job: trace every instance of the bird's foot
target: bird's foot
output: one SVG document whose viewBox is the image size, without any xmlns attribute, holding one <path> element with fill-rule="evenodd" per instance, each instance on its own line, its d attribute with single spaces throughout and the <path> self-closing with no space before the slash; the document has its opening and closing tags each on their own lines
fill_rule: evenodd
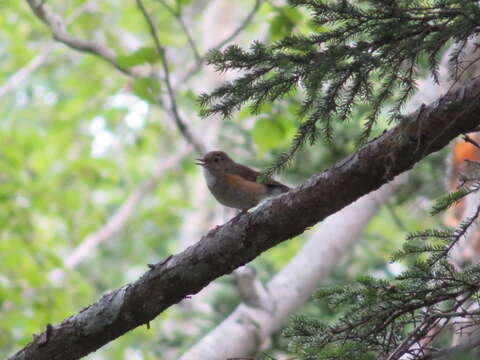
<svg viewBox="0 0 480 360">
<path fill-rule="evenodd" d="M 246 213 L 248 213 L 248 209 L 242 209 L 230 220 L 233 222 L 239 221 L 238 220 L 241 216 L 242 215 Z"/>
</svg>

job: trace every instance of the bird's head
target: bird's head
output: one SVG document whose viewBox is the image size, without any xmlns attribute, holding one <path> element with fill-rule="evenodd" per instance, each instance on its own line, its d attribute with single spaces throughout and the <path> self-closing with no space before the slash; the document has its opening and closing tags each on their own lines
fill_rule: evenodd
<svg viewBox="0 0 480 360">
<path fill-rule="evenodd" d="M 196 164 L 201 166 L 208 170 L 212 173 L 223 173 L 235 164 L 233 160 L 223 151 L 210 151 L 202 158 L 198 158 Z"/>
</svg>

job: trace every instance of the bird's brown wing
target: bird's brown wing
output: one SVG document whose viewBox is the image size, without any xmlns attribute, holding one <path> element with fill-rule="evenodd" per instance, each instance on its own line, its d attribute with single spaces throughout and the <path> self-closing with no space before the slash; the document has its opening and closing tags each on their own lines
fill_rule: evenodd
<svg viewBox="0 0 480 360">
<path fill-rule="evenodd" d="M 245 179 L 253 182 L 257 182 L 257 178 L 259 177 L 260 173 L 250 168 L 240 164 L 237 164 L 233 173 L 237 174 Z M 268 177 L 264 183 L 266 185 L 270 187 L 276 187 L 280 188 L 285 191 L 287 191 L 291 188 L 277 181 L 270 177 Z"/>
</svg>

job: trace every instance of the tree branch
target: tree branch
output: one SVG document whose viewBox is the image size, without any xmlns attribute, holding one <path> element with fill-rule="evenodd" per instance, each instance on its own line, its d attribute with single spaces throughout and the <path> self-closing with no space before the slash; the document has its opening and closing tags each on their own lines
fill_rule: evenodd
<svg viewBox="0 0 480 360">
<path fill-rule="evenodd" d="M 164 0 L 156 0 L 161 3 L 164 8 L 176 19 L 185 35 L 189 44 L 193 54 L 197 63 L 201 61 L 201 57 L 196 44 L 192 37 L 188 28 L 182 16 L 180 8 L 175 10 Z"/>
<path fill-rule="evenodd" d="M 143 198 L 143 197 L 154 189 L 166 171 L 176 166 L 180 160 L 184 157 L 191 151 L 191 147 L 185 147 L 169 158 L 158 161 L 153 174 L 132 191 L 128 197 L 122 205 L 101 228 L 87 236 L 84 241 L 67 256 L 64 261 L 64 266 L 69 269 L 75 268 L 80 263 L 90 256 L 96 247 L 120 232 Z"/>
<path fill-rule="evenodd" d="M 405 176 L 399 176 L 395 181 L 365 196 L 329 217 L 318 226 L 303 247 L 284 269 L 274 276 L 267 286 L 268 298 L 264 296 L 258 297 L 263 301 L 260 306 L 253 306 L 245 300 L 220 324 L 186 352 L 179 360 L 195 360 L 201 358 L 207 358 L 211 360 L 222 360 L 241 356 L 248 357 L 258 351 L 262 343 L 268 343 L 268 338 L 281 327 L 291 313 L 301 307 L 318 287 L 320 281 L 326 278 L 358 240 L 364 228 L 381 207 L 404 181 Z M 269 306 L 264 304 L 269 300 Z"/>
<path fill-rule="evenodd" d="M 117 61 L 115 52 L 106 46 L 95 42 L 76 38 L 69 33 L 66 29 L 67 23 L 60 15 L 53 12 L 45 5 L 45 1 L 41 0 L 27 0 L 30 7 L 38 18 L 50 27 L 54 39 L 70 47 L 83 52 L 87 52 L 95 55 L 112 64 L 113 66 L 126 75 L 131 76 L 137 76 L 131 69 L 121 66 Z"/>
<path fill-rule="evenodd" d="M 240 296 L 243 302 L 250 307 L 261 309 L 265 311 L 273 311 L 274 302 L 268 291 L 256 275 L 256 272 L 254 268 L 247 266 L 243 266 L 234 270 L 233 274 L 236 280 L 238 289 L 240 293 Z"/>
<path fill-rule="evenodd" d="M 245 18 L 231 34 L 226 38 L 218 43 L 213 49 L 219 49 L 221 48 L 236 38 L 248 25 L 251 21 L 258 10 L 261 4 L 261 0 L 255 0 L 255 4 L 251 10 Z M 205 60 L 205 56 L 204 59 L 202 60 Z"/>
<path fill-rule="evenodd" d="M 221 48 L 236 38 L 248 25 L 253 19 L 261 4 L 261 0 L 255 0 L 255 4 L 251 10 L 245 18 L 231 34 L 221 41 L 210 50 L 220 49 Z M 194 66 L 191 70 L 187 72 L 187 74 L 180 82 L 185 82 L 193 76 L 200 70 L 206 59 L 207 55 L 206 54 L 196 59 L 196 62 Z"/>
<path fill-rule="evenodd" d="M 154 266 L 137 280 L 105 295 L 96 302 L 52 328 L 48 342 L 40 344 L 38 337 L 9 360 L 29 359 L 44 360 L 79 359 L 125 333 L 152 320 L 163 311 L 187 296 L 197 293 L 210 282 L 259 256 L 262 252 L 297 235 L 366 194 L 377 189 L 399 174 L 409 169 L 429 154 L 440 150 L 458 135 L 469 132 L 480 124 L 480 77 L 466 85 L 444 96 L 436 102 L 422 108 L 422 112 L 405 117 L 401 124 L 384 133 L 347 158 L 327 170 L 313 176 L 303 184 L 288 192 L 269 200 L 250 213 L 241 214 L 224 225 L 210 231 L 195 244 L 184 251 L 168 258 Z"/>
<path fill-rule="evenodd" d="M 49 53 L 53 47 L 54 44 L 53 41 L 49 41 L 40 51 L 40 53 L 36 56 L 24 67 L 20 69 L 7 80 L 0 88 L 0 98 L 6 94 L 14 89 L 22 82 L 32 73 L 46 62 Z M 72 22 L 77 18 L 91 6 L 92 0 L 83 4 L 70 15 L 66 18 L 65 22 L 65 26 Z"/>
<path fill-rule="evenodd" d="M 475 356 L 475 353 L 469 353 L 473 350 L 477 350 L 477 354 L 480 347 L 480 338 L 477 333 L 477 335 L 465 343 L 460 345 L 454 346 L 446 350 L 433 354 L 428 354 L 425 356 L 417 358 L 420 360 L 447 360 L 470 359 L 474 358 L 466 355 Z"/>
<path fill-rule="evenodd" d="M 49 53 L 53 46 L 53 42 L 50 42 L 41 49 L 39 54 L 34 57 L 27 65 L 17 71 L 16 73 L 9 77 L 7 81 L 0 88 L 0 98 L 14 89 L 22 82 L 27 78 L 38 68 L 46 62 Z"/>
<path fill-rule="evenodd" d="M 157 34 L 157 31 L 152 19 L 143 4 L 141 0 L 136 0 L 137 6 L 138 6 L 148 25 L 150 32 L 155 44 L 156 49 L 160 56 L 169 98 L 170 100 L 170 110 L 174 120 L 180 132 L 186 139 L 194 147 L 198 154 L 203 155 L 206 151 L 205 147 L 192 133 L 181 118 L 179 113 L 175 95 L 170 78 L 170 73 L 166 56 L 166 51 L 161 44 Z"/>
<path fill-rule="evenodd" d="M 114 51 L 106 46 L 92 41 L 87 41 L 73 37 L 66 29 L 67 23 L 60 15 L 53 12 L 47 7 L 42 0 L 26 0 L 37 17 L 50 27 L 54 38 L 72 48 L 84 52 L 91 53 L 107 61 L 124 74 L 133 77 L 139 77 L 143 75 L 138 73 L 133 69 L 122 67 L 116 59 L 116 55 Z M 181 118 L 179 114 L 174 91 L 171 84 L 167 60 L 165 55 L 165 51 L 161 45 L 154 25 L 148 13 L 141 2 L 137 0 L 138 5 L 147 22 L 158 52 L 162 60 L 162 65 L 165 76 L 165 80 L 169 97 L 171 104 L 171 111 L 176 125 L 180 132 L 195 149 L 199 154 L 203 155 L 206 150 L 202 143 L 194 136 Z"/>
</svg>

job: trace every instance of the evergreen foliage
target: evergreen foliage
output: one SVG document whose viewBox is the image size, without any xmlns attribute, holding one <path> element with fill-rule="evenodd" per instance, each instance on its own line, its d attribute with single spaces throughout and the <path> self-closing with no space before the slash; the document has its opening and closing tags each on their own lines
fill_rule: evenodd
<svg viewBox="0 0 480 360">
<path fill-rule="evenodd" d="M 415 81 L 419 73 L 418 62 L 425 58 L 432 76 L 436 79 L 440 56 L 443 49 L 453 41 L 456 49 L 451 53 L 450 62 L 454 76 L 462 72 L 462 54 L 468 38 L 479 33 L 480 8 L 476 0 L 435 0 L 431 1 L 409 0 L 396 0 L 382 1 L 372 0 L 354 1 L 290 0 L 291 5 L 308 8 L 312 13 L 312 21 L 317 25 L 318 32 L 306 35 L 298 34 L 287 37 L 271 45 L 254 42 L 248 50 L 235 45 L 223 51 L 215 50 L 210 53 L 207 63 L 215 65 L 217 71 L 239 70 L 243 74 L 232 82 L 227 82 L 209 94 L 203 94 L 200 98 L 202 116 L 218 113 L 228 117 L 245 104 L 249 104 L 253 113 L 258 113 L 262 104 L 275 101 L 292 93 L 296 89 L 301 89 L 304 97 L 299 116 L 303 119 L 289 150 L 281 155 L 266 173 L 270 174 L 282 168 L 307 141 L 313 145 L 320 133 L 328 139 L 332 139 L 332 121 L 347 121 L 357 105 L 370 104 L 370 109 L 364 120 L 363 141 L 368 138 L 384 106 L 390 101 L 390 119 L 399 119 L 401 108 L 415 89 Z"/>
<path fill-rule="evenodd" d="M 460 318 L 466 323 L 465 330 L 480 325 L 480 312 L 477 305 L 480 293 L 480 264 L 468 265 L 461 269 L 455 268 L 448 260 L 449 251 L 471 228 L 480 215 L 480 205 L 474 214 L 466 219 L 454 230 L 438 230 L 432 229 L 411 233 L 402 249 L 392 256 L 392 261 L 413 259 L 413 265 L 393 280 L 378 279 L 368 276 L 359 277 L 355 285 L 337 286 L 320 290 L 316 295 L 317 299 L 326 300 L 329 306 L 342 315 L 332 324 L 326 324 L 304 317 L 295 318 L 290 327 L 285 330 L 285 335 L 290 338 L 292 351 L 301 355 L 305 359 L 345 359 L 371 359 L 386 358 L 390 360 L 399 359 L 408 354 L 408 359 L 423 359 L 432 358 L 448 348 L 448 344 L 435 344 L 434 336 Z M 435 212 L 443 211 L 465 196 L 478 190 L 479 183 L 469 188 L 463 188 L 443 198 L 435 207 Z"/>
<path fill-rule="evenodd" d="M 448 208 L 459 201 L 466 196 L 474 192 L 477 192 L 480 188 L 480 184 L 477 184 L 471 187 L 461 187 L 455 191 L 450 193 L 438 200 L 434 206 L 433 206 L 431 214 L 434 215 L 446 210 Z"/>
<path fill-rule="evenodd" d="M 216 80 L 203 70 L 205 42 L 219 47 L 253 33 L 278 39 L 294 31 L 317 29 L 322 38 L 350 24 L 364 28 L 359 19 L 336 23 L 334 18 L 320 26 L 305 23 L 304 1 L 295 9 L 273 1 L 252 0 L 249 15 L 240 10 L 230 18 L 227 26 L 208 14 L 215 14 L 216 2 L 183 0 L 144 0 L 145 7 L 159 31 L 162 59 L 136 1 L 29 1 L 38 5 L 30 8 L 27 1 L 5 1 L 8 10 L 1 13 L 3 51 L 0 92 L 2 107 L 0 174 L 2 204 L 0 210 L 0 358 L 7 358 L 45 330 L 47 324 L 57 324 L 118 285 L 132 281 L 146 271 L 148 263 L 153 263 L 184 247 L 194 233 L 202 233 L 215 219 L 216 204 L 211 200 L 194 207 L 205 184 L 191 156 L 182 150 L 185 139 L 169 120 L 172 114 L 163 65 L 171 72 L 173 101 L 189 129 L 199 128 L 203 135 L 216 128 L 197 120 L 194 89 Z M 325 102 L 331 84 L 352 66 L 354 73 L 339 90 L 338 107 L 348 104 L 357 119 L 367 111 L 359 95 L 349 105 L 347 95 L 364 64 L 363 59 L 374 59 L 387 66 L 377 52 L 362 54 L 358 46 L 366 46 L 377 38 L 374 21 L 370 32 L 350 36 L 335 50 L 335 38 L 318 45 L 307 36 L 297 35 L 271 46 L 258 44 L 268 56 L 277 57 L 271 71 L 251 81 L 262 89 L 261 81 L 280 79 L 296 71 L 301 76 L 286 95 L 299 89 L 314 102 L 303 109 L 305 129 L 312 130 L 310 137 L 298 138 L 299 147 L 306 140 L 322 140 L 323 116 L 314 124 L 308 120 Z M 225 276 L 206 299 L 210 306 L 177 307 L 165 312 L 154 322 L 126 334 L 94 354 L 95 359 L 177 358 L 232 312 L 240 300 L 233 280 Z M 252 120 L 247 107 L 236 120 L 224 123 L 216 146 L 233 150 L 232 156 L 257 168 L 269 161 L 268 153 L 288 144 L 297 127 L 297 97 L 258 109 L 269 115 Z M 398 207 L 399 214 L 381 212 L 369 226 L 369 250 L 335 270 L 335 281 L 342 284 L 352 271 L 366 273 L 383 267 L 385 254 L 390 254 L 405 228 L 418 227 L 427 215 L 412 214 L 404 207 Z M 361 124 L 353 123 L 332 123 L 336 142 L 329 144 L 328 151 L 302 151 L 290 173 L 289 183 L 302 183 L 315 167 L 333 163 L 351 152 Z M 427 2 L 412 17 L 440 13 L 442 18 L 427 21 L 428 26 L 454 26 L 466 35 L 478 16 L 474 2 L 444 2 L 444 10 L 432 8 L 438 2 Z M 309 233 L 275 247 L 254 261 L 260 279 L 268 280 L 293 258 Z M 434 196 L 442 175 L 439 156 L 417 166 L 416 178 L 403 193 L 409 199 L 420 191 L 426 197 Z M 424 246 L 442 246 L 454 240 L 453 231 L 415 238 L 404 247 L 413 255 L 416 248 L 421 256 L 417 266 L 425 266 Z M 362 360 L 378 353 L 366 343 L 348 340 L 340 347 L 325 348 L 333 355 Z M 74 43 L 62 44 L 42 19 L 42 5 L 55 13 L 53 31 L 66 30 Z M 385 23 L 391 20 L 373 9 L 390 5 L 354 1 L 356 10 L 372 14 Z M 384 81 L 379 71 L 364 75 L 372 89 L 371 99 L 382 90 L 377 81 Z M 68 261 L 95 238 L 98 243 L 74 265 Z M 339 290 L 362 296 L 367 277 L 359 285 Z M 269 352 L 283 349 L 283 337 L 275 334 Z M 224 2 L 231 9 L 247 9 L 248 3 Z M 310 319 L 307 330 L 313 334 L 321 322 Z M 292 151 L 277 158 L 281 165 L 291 158 Z M 327 316 L 341 316 L 346 302 Z M 404 1 L 400 7 L 415 12 L 413 3 Z M 79 49 L 74 46 L 86 41 L 96 46 Z M 248 74 L 257 68 L 254 62 L 240 74 Z M 331 119 L 339 119 L 341 112 L 332 110 Z M 282 96 L 282 83 L 272 87 Z M 393 32 L 385 25 L 378 34 Z M 405 32 L 406 19 L 396 30 Z M 220 97 L 211 99 L 211 105 L 224 100 Z M 456 66 L 462 72 L 460 52 Z M 398 83 L 392 92 L 400 97 Z M 249 58 L 252 52 L 238 48 Z M 345 57 L 334 60 L 335 51 Z M 465 271 L 465 281 L 474 276 Z M 427 52 L 420 60 L 428 62 Z M 384 233 L 393 235 L 386 242 Z M 322 91 L 315 94 L 315 84 Z M 443 246 L 435 254 L 442 255 Z"/>
</svg>

